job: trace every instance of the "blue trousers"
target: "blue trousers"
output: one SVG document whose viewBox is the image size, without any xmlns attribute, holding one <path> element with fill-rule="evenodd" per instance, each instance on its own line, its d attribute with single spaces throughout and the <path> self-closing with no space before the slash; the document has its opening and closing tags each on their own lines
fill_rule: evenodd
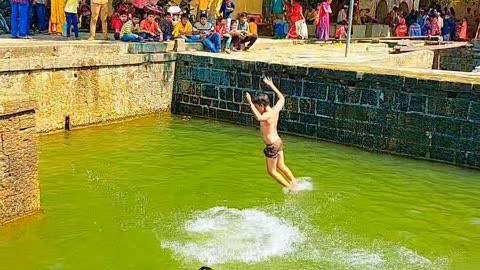
<svg viewBox="0 0 480 270">
<path fill-rule="evenodd" d="M 35 4 L 35 9 L 37 17 L 37 26 L 39 31 L 47 31 L 48 29 L 48 22 L 46 16 L 46 6 L 43 4 L 37 4 L 39 3 Z"/>
<path fill-rule="evenodd" d="M 221 51 L 221 39 L 220 34 L 216 33 L 215 33 L 210 36 L 211 37 L 205 38 L 202 42 L 202 43 L 207 49 L 208 50 L 213 53 L 220 53 Z M 190 38 L 185 38 L 187 43 L 193 43 L 200 42 L 201 40 L 201 36 L 197 35 Z"/>
<path fill-rule="evenodd" d="M 140 42 L 142 37 L 141 38 L 139 34 L 138 37 L 136 35 L 130 34 L 125 34 L 122 38 L 121 36 L 121 41 L 124 42 Z"/>
<path fill-rule="evenodd" d="M 11 2 L 11 6 L 12 10 L 11 15 L 11 37 L 14 38 L 24 38 L 27 36 L 28 26 L 28 14 L 29 4 L 27 3 L 15 3 Z"/>
<path fill-rule="evenodd" d="M 66 12 L 65 15 L 66 15 L 67 25 L 67 29 L 66 33 L 67 37 L 70 37 L 71 28 L 73 25 L 75 36 L 77 38 L 79 37 L 78 22 L 78 15 L 74 13 L 70 13 Z"/>
</svg>

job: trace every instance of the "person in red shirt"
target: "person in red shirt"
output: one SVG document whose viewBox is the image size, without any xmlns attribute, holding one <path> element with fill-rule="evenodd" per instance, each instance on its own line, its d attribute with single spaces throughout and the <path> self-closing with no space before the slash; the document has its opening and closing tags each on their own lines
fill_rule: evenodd
<svg viewBox="0 0 480 270">
<path fill-rule="evenodd" d="M 396 37 L 407 37 L 408 35 L 408 28 L 406 24 L 406 20 L 403 18 L 401 18 L 398 25 L 397 26 L 395 31 L 396 35 Z"/>
<path fill-rule="evenodd" d="M 336 39 L 346 39 L 347 37 L 348 22 L 344 20 L 342 22 L 342 26 L 337 29 L 335 36 Z"/>
<path fill-rule="evenodd" d="M 227 19 L 223 18 L 222 18 L 219 24 L 215 27 L 215 31 L 219 34 L 222 41 L 226 38 L 230 40 L 231 35 L 229 33 L 229 28 Z M 228 42 L 227 41 L 227 46 L 225 47 L 225 51 L 226 53 L 230 53 L 230 46 L 228 46 Z"/>
<path fill-rule="evenodd" d="M 122 11 L 121 13 L 117 13 L 112 17 L 111 22 L 112 27 L 114 30 L 114 36 L 115 40 L 120 40 L 120 33 L 124 23 L 128 20 L 128 16 L 127 12 Z"/>
<path fill-rule="evenodd" d="M 149 13 L 146 19 L 143 20 L 140 25 L 140 28 L 143 33 L 145 33 L 147 38 L 152 41 L 163 41 L 163 35 L 161 30 L 158 24 L 155 20 L 155 16 L 153 13 Z"/>
</svg>

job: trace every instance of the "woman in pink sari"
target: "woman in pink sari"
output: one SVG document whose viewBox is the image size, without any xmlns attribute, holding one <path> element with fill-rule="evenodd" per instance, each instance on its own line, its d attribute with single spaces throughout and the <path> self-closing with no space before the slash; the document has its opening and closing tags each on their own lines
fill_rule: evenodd
<svg viewBox="0 0 480 270">
<path fill-rule="evenodd" d="M 319 7 L 318 16 L 316 20 L 315 24 L 317 27 L 316 36 L 318 40 L 321 40 L 326 41 L 329 39 L 330 31 L 330 15 L 332 12 L 330 4 L 332 3 L 332 0 L 326 0 L 326 1 L 322 3 Z"/>
<path fill-rule="evenodd" d="M 303 9 L 301 5 L 296 2 L 289 8 L 289 13 L 291 26 L 290 30 L 287 36 L 288 39 L 298 39 L 302 38 L 298 35 L 296 27 L 296 22 L 300 20 L 304 19 L 303 14 Z"/>
</svg>

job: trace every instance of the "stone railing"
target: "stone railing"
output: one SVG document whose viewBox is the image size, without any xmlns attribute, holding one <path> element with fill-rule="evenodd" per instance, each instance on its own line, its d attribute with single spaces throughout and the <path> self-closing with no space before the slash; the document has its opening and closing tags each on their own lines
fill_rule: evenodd
<svg viewBox="0 0 480 270">
<path fill-rule="evenodd" d="M 275 82 L 286 95 L 286 102 L 278 127 L 280 131 L 354 146 L 366 149 L 480 168 L 480 98 L 477 93 L 480 89 L 480 84 L 447 82 L 433 79 L 409 77 L 405 75 L 378 75 L 373 73 L 317 68 L 300 67 L 188 55 L 178 55 L 174 91 L 173 110 L 177 113 L 204 117 L 247 125 L 257 125 L 244 99 L 245 93 L 249 92 L 254 95 L 267 90 L 261 83 L 261 74 L 273 76 Z M 275 98 L 270 90 L 269 95 Z"/>
</svg>

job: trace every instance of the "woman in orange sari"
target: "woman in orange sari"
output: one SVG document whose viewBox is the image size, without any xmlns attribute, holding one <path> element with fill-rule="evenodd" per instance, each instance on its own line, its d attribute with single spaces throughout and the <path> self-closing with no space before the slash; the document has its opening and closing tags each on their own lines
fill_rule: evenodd
<svg viewBox="0 0 480 270">
<path fill-rule="evenodd" d="M 301 5 L 296 2 L 294 2 L 292 6 L 289 8 L 290 14 L 289 13 L 290 19 L 291 27 L 289 32 L 287 36 L 288 39 L 299 39 L 302 38 L 298 35 L 296 26 L 296 22 L 300 21 L 300 20 L 304 19 L 303 14 L 303 9 Z"/>
<path fill-rule="evenodd" d="M 49 32 L 53 34 L 63 35 L 62 34 L 63 30 L 63 26 L 66 20 L 65 17 L 64 4 L 65 0 L 52 0 L 50 1 L 51 5 L 51 15 Z"/>
</svg>

